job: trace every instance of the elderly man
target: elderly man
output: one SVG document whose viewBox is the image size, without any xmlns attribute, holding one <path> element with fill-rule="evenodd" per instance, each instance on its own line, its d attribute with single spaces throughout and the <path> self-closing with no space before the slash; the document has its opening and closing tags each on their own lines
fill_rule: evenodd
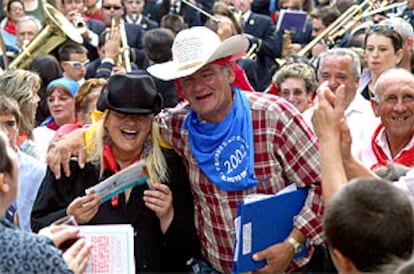
<svg viewBox="0 0 414 274">
<path fill-rule="evenodd" d="M 16 27 L 17 45 L 13 46 L 6 45 L 7 58 L 9 63 L 13 61 L 18 55 L 22 48 L 30 42 L 35 36 L 41 28 L 41 24 L 39 20 L 32 16 L 22 16 L 17 22 Z M 0 66 L 4 69 L 4 63 L 3 56 L 1 56 L 0 61 Z"/>
<path fill-rule="evenodd" d="M 35 17 L 31 16 L 25 16 L 21 18 L 20 18 L 16 25 L 16 33 L 18 40 L 18 45 L 20 49 L 31 41 L 39 31 L 41 29 L 41 25 L 39 21 Z"/>
<path fill-rule="evenodd" d="M 345 87 L 345 100 L 346 104 L 345 117 L 349 124 L 352 137 L 354 141 L 352 145 L 352 151 L 353 155 L 357 155 L 360 150 L 362 140 L 369 138 L 377 125 L 379 124 L 379 120 L 375 118 L 374 114 L 368 102 L 364 100 L 361 94 L 355 93 L 358 87 L 360 76 L 360 60 L 356 53 L 348 49 L 339 48 L 335 48 L 322 53 L 320 57 L 320 64 L 318 72 L 319 86 L 326 85 L 335 93 L 338 87 L 343 84 Z M 314 112 L 315 108 L 310 108 L 303 113 L 304 118 L 311 126 L 311 119 Z"/>
<path fill-rule="evenodd" d="M 222 42 L 216 34 L 204 27 L 197 27 L 179 32 L 172 47 L 173 61 L 153 65 L 147 69 L 152 75 L 165 81 L 175 79 L 181 93 L 188 101 L 166 111 L 157 117 L 164 143 L 168 143 L 182 156 L 187 169 L 193 192 L 198 232 L 201 241 L 204 258 L 211 267 L 205 271 L 231 273 L 235 235 L 233 220 L 236 216 L 237 206 L 248 194 L 259 193 L 272 194 L 295 182 L 297 187 L 308 188 L 308 196 L 302 210 L 295 219 L 293 229 L 284 241 L 273 245 L 253 255 L 253 260 L 265 260 L 267 265 L 259 270 L 271 272 L 290 271 L 305 266 L 309 261 L 314 249 L 313 245 L 322 243 L 322 227 L 320 222 L 323 209 L 319 184 L 319 175 L 318 146 L 313 135 L 293 106 L 280 98 L 265 94 L 252 92 L 245 92 L 238 88 L 243 82 L 233 66 L 234 61 L 244 55 L 248 46 L 248 41 L 244 36 L 236 35 Z M 83 147 L 79 131 L 54 144 L 49 153 L 49 163 L 51 168 L 57 172 L 56 176 L 60 177 L 60 164 L 63 160 L 65 174 L 70 174 L 66 160 L 70 158 L 70 152 Z M 306 240 L 308 244 L 308 251 L 305 257 L 293 260 L 295 253 L 299 252 L 301 244 Z"/>
<path fill-rule="evenodd" d="M 314 244 L 321 243 L 321 235 L 320 216 L 322 208 L 319 189 L 314 183 L 319 181 L 318 172 L 317 144 L 311 132 L 303 122 L 298 112 L 289 104 L 275 97 L 259 93 L 244 92 L 235 86 L 238 76 L 233 67 L 232 62 L 244 54 L 248 46 L 248 40 L 242 36 L 234 36 L 220 43 L 218 35 L 202 27 L 182 31 L 178 34 L 173 45 L 173 61 L 151 66 L 147 70 L 154 76 L 164 80 L 176 80 L 180 87 L 182 94 L 188 102 L 160 114 L 157 118 L 161 128 L 162 137 L 180 153 L 186 164 L 194 195 L 197 226 L 204 256 L 215 270 L 227 273 L 231 271 L 233 248 L 235 234 L 233 224 L 238 203 L 250 193 L 275 193 L 293 182 L 299 187 L 309 187 L 309 193 L 305 205 L 295 220 L 293 230 L 285 241 L 274 245 L 254 255 L 253 260 L 266 260 L 267 264 L 262 270 L 273 272 L 280 272 L 304 266 L 309 260 L 311 252 L 304 258 L 291 261 L 298 248 L 307 239 Z M 237 161 L 232 164 L 230 160 L 238 155 Z"/>
<path fill-rule="evenodd" d="M 414 168 L 414 76 L 405 69 L 395 68 L 387 71 L 382 74 L 378 80 L 375 87 L 375 97 L 371 99 L 372 107 L 376 116 L 381 118 L 381 123 L 376 129 L 372 136 L 361 149 L 358 158 L 369 168 L 374 169 L 394 163 L 402 164 Z"/>
<path fill-rule="evenodd" d="M 379 267 L 383 264 L 389 263 L 393 258 L 405 259 L 410 257 L 413 243 L 412 216 L 412 208 L 410 200 L 406 195 L 414 196 L 413 178 L 414 174 L 413 169 L 398 181 L 392 184 L 376 179 L 367 178 L 378 178 L 375 174 L 365 167 L 351 155 L 350 150 L 351 139 L 344 115 L 345 105 L 345 90 L 343 84 L 334 95 L 329 88 L 325 86 L 318 89 L 318 103 L 312 121 L 317 135 L 320 141 L 321 177 L 324 199 L 329 204 L 325 213 L 324 220 L 325 233 L 330 247 L 331 254 L 340 273 L 380 271 Z M 361 209 L 373 215 L 382 217 L 367 222 L 367 214 L 360 215 Z M 347 184 L 347 180 L 358 178 L 356 182 Z M 393 185 L 404 191 L 407 195 L 403 194 Z M 401 227 L 409 228 L 401 232 Z M 387 206 L 383 206 L 385 199 Z"/>
</svg>

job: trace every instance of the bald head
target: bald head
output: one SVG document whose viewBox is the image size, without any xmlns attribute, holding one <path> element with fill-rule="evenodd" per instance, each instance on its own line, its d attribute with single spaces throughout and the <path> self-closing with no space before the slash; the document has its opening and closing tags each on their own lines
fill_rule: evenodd
<svg viewBox="0 0 414 274">
<path fill-rule="evenodd" d="M 381 94 L 382 88 L 384 85 L 384 83 L 388 84 L 391 82 L 395 82 L 403 84 L 404 83 L 409 83 L 413 85 L 414 87 L 414 76 L 410 72 L 405 69 L 401 68 L 392 68 L 382 73 L 378 79 L 376 83 L 374 89 L 375 99 L 378 103 L 379 102 L 381 98 Z"/>
</svg>

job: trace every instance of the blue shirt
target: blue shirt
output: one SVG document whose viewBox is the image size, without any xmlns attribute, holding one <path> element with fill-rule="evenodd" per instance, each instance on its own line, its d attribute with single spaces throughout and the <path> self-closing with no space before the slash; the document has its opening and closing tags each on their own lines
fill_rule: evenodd
<svg viewBox="0 0 414 274">
<path fill-rule="evenodd" d="M 16 202 L 16 206 L 18 214 L 18 220 L 19 226 L 23 231 L 31 232 L 30 217 L 33 205 L 37 195 L 38 190 L 41 184 L 46 173 L 46 164 L 36 159 L 21 151 L 18 151 L 17 156 L 18 154 L 19 173 L 18 192 Z"/>
</svg>

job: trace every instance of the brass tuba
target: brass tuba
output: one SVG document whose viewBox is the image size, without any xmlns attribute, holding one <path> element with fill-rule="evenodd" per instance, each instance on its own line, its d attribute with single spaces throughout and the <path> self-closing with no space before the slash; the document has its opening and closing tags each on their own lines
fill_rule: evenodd
<svg viewBox="0 0 414 274">
<path fill-rule="evenodd" d="M 49 4 L 45 4 L 45 11 L 47 15 L 48 21 L 45 25 L 27 45 L 23 46 L 22 50 L 9 65 L 9 69 L 16 69 L 20 68 L 23 69 L 27 68 L 33 59 L 42 54 L 47 54 L 69 38 L 75 42 L 82 44 L 83 43 L 83 39 L 79 32 L 67 19 L 67 18 L 52 6 Z"/>
</svg>

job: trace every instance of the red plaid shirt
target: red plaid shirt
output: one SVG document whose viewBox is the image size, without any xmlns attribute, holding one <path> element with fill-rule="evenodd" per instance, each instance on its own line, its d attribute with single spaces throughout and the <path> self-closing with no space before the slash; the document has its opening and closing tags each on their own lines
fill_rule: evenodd
<svg viewBox="0 0 414 274">
<path fill-rule="evenodd" d="M 238 203 L 248 195 L 254 193 L 273 194 L 295 181 L 298 187 L 310 187 L 305 205 L 300 213 L 296 218 L 294 224 L 307 238 L 309 243 L 318 244 L 322 243 L 322 229 L 321 218 L 323 211 L 323 205 L 321 194 L 319 172 L 318 143 L 312 131 L 307 127 L 299 113 L 289 104 L 277 97 L 261 93 L 251 93 L 245 92 L 251 106 L 254 133 L 255 177 L 261 182 L 255 187 L 244 191 L 232 192 L 223 191 L 216 187 L 199 168 L 190 150 L 187 130 L 182 130 L 182 125 L 188 113 L 189 105 L 184 102 L 175 108 L 163 111 L 156 119 L 160 126 L 163 139 L 173 146 L 183 158 L 188 171 L 194 197 L 196 224 L 202 246 L 203 254 L 216 270 L 226 273 L 231 273 L 235 233 L 233 220 L 236 216 Z M 292 262 L 287 270 L 292 270 L 307 263 L 314 251 L 310 246 L 307 256 Z"/>
</svg>

